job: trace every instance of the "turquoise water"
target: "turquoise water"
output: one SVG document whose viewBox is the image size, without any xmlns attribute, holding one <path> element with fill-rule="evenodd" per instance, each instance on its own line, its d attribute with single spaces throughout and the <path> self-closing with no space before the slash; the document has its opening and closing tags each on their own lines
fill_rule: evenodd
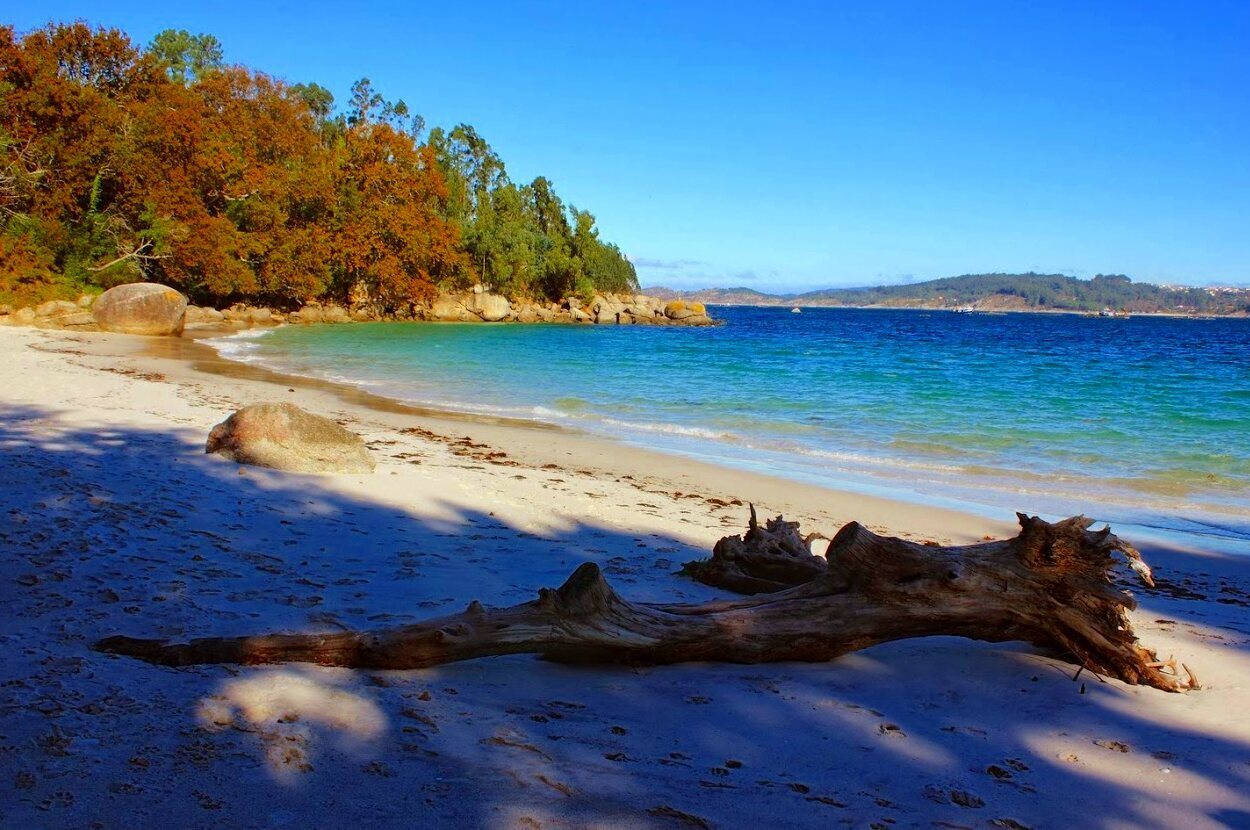
<svg viewBox="0 0 1250 830">
<path fill-rule="evenodd" d="M 956 504 L 1000 516 L 1014 509 L 1054 515 L 1076 512 L 1250 550 L 1250 320 L 1108 319 L 1063 315 L 992 315 L 913 311 L 810 309 L 795 315 L 787 309 L 717 308 L 726 325 L 712 329 L 445 324 L 441 325 L 378 324 L 282 328 L 215 341 L 226 356 L 288 371 L 350 382 L 396 398 L 442 407 L 549 421 L 672 451 L 789 477 L 934 503 Z"/>
</svg>

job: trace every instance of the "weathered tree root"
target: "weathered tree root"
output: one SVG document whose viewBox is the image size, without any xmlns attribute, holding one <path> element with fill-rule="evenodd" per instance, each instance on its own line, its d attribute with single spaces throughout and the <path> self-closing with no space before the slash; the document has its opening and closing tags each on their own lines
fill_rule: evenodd
<svg viewBox="0 0 1250 830">
<path fill-rule="evenodd" d="M 687 562 L 681 571 L 699 582 L 747 595 L 775 592 L 811 581 L 827 571 L 827 559 L 813 554 L 809 546 L 813 538 L 826 538 L 814 533 L 805 538 L 799 534 L 797 522 L 787 522 L 781 516 L 767 520 L 764 528 L 759 527 L 755 507 L 751 504 L 748 529 L 745 535 L 724 537 L 714 546 L 712 559 Z"/>
<path fill-rule="evenodd" d="M 1022 530 L 1016 538 L 962 547 L 934 547 L 874 534 L 852 521 L 830 542 L 824 567 L 808 563 L 816 575 L 783 591 L 743 599 L 692 605 L 631 603 L 616 595 L 593 563 L 582 564 L 559 589 L 541 589 L 537 600 L 506 608 L 487 609 L 475 601 L 462 613 L 402 627 L 373 631 L 197 639 L 184 643 L 116 636 L 99 641 L 94 648 L 171 666 L 211 663 L 257 664 L 294 661 L 378 669 L 411 669 L 494 655 L 533 652 L 553 661 L 579 663 L 660 664 L 699 661 L 739 662 L 824 661 L 879 643 L 918 636 L 955 635 L 993 642 L 1020 640 L 1051 649 L 1098 675 L 1175 692 L 1192 688 L 1192 678 L 1138 644 L 1125 615 L 1134 600 L 1111 586 L 1108 575 L 1115 552 L 1121 552 L 1146 583 L 1151 584 L 1150 572 L 1135 549 L 1106 530 L 1090 531 L 1091 521 L 1079 516 L 1054 524 L 1019 514 Z M 784 583 L 773 569 L 743 568 L 744 576 Z M 778 519 L 765 530 L 797 538 L 797 527 Z M 806 562 L 789 542 L 778 545 L 778 555 Z M 732 547 L 721 541 L 721 557 Z"/>
</svg>

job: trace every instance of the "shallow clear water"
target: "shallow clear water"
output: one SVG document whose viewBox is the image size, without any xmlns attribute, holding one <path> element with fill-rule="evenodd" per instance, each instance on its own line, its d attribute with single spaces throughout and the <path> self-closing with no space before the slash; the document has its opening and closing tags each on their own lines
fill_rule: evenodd
<svg viewBox="0 0 1250 830">
<path fill-rule="evenodd" d="M 1030 314 L 992 315 L 913 311 L 809 309 L 797 315 L 784 308 L 716 308 L 726 325 L 712 329 L 446 324 L 375 324 L 283 328 L 214 341 L 226 356 L 360 385 L 401 399 L 459 409 L 546 420 L 775 474 L 930 502 L 960 504 L 1002 516 L 1005 508 L 1052 514 L 1082 511 L 1097 517 L 1250 548 L 1250 320 L 1112 319 Z"/>
</svg>

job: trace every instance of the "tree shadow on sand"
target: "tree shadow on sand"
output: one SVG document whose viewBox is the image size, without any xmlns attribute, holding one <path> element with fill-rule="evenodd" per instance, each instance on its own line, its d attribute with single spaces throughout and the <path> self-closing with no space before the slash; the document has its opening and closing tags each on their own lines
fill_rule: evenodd
<svg viewBox="0 0 1250 830">
<path fill-rule="evenodd" d="M 708 552 L 668 536 L 627 532 L 569 517 L 556 528 L 514 528 L 460 496 L 398 507 L 347 496 L 321 479 L 240 467 L 203 455 L 199 432 L 86 428 L 51 409 L 0 409 L 0 598 L 6 659 L 0 669 L 0 824 L 7 826 L 339 826 L 519 827 L 955 826 L 1201 826 L 1245 826 L 1249 821 L 1250 731 L 1201 712 L 1203 691 L 1184 696 L 1102 682 L 1023 646 L 991 645 L 943 637 L 881 645 L 828 664 L 688 665 L 643 669 L 562 667 L 519 654 L 415 671 L 357 671 L 302 665 L 170 669 L 90 651 L 89 644 L 112 633 L 178 638 L 283 631 L 331 631 L 402 624 L 459 610 L 472 599 L 503 606 L 532 599 L 540 586 L 556 586 L 583 561 L 596 561 L 622 596 L 645 601 L 700 601 L 717 595 L 674 574 L 678 565 Z M 1250 677 L 1248 638 L 1193 595 L 1136 590 L 1148 614 L 1194 626 L 1229 672 Z M 1209 568 L 1211 579 L 1246 585 L 1250 567 L 1222 559 Z M 1156 567 L 1170 554 L 1146 550 Z"/>
</svg>

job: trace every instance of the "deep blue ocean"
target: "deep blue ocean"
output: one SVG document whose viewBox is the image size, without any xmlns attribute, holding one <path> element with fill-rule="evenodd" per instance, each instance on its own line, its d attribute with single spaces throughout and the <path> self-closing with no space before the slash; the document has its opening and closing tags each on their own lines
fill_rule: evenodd
<svg viewBox="0 0 1250 830">
<path fill-rule="evenodd" d="M 1054 314 L 963 314 L 921 311 L 720 307 L 712 311 L 725 325 L 709 329 L 548 325 L 378 324 L 280 328 L 212 341 L 225 356 L 287 371 L 351 383 L 403 400 L 459 410 L 542 420 L 725 464 L 823 484 L 1010 517 L 1013 509 L 1049 515 L 1080 513 L 1183 537 L 1199 546 L 1250 553 L 1250 319 L 1098 318 Z"/>
</svg>

